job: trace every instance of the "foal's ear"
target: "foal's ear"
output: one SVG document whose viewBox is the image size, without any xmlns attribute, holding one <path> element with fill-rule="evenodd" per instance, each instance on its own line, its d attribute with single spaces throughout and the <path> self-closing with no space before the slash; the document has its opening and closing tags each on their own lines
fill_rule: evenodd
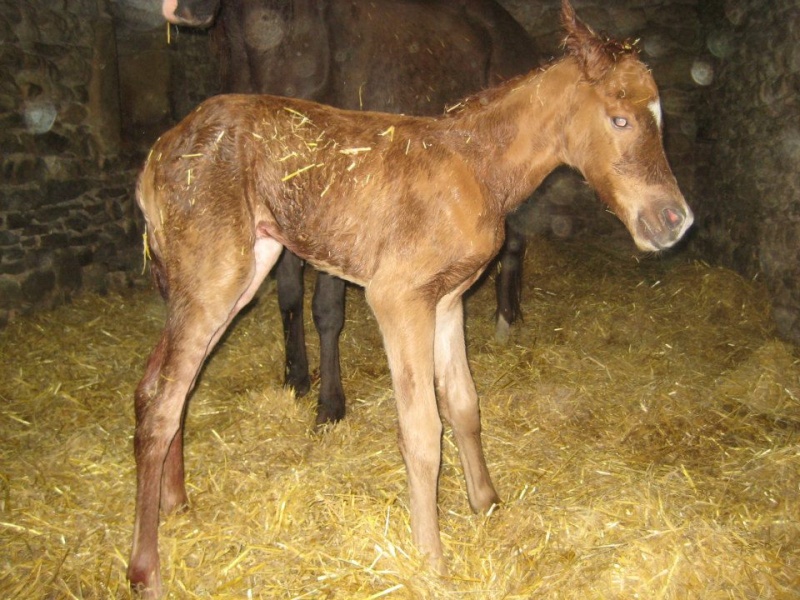
<svg viewBox="0 0 800 600">
<path fill-rule="evenodd" d="M 593 82 L 602 78 L 608 70 L 612 68 L 614 63 L 614 57 L 608 50 L 605 42 L 587 25 L 577 18 L 576 12 L 568 0 L 562 0 L 561 20 L 566 33 L 564 44 L 570 54 L 578 59 L 588 80 Z"/>
</svg>

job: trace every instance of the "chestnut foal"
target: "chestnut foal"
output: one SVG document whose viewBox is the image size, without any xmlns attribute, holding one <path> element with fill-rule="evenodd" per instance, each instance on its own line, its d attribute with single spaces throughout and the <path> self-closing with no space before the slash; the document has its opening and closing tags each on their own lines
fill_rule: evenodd
<svg viewBox="0 0 800 600">
<path fill-rule="evenodd" d="M 247 304 L 285 247 L 317 267 L 363 286 L 381 330 L 391 371 L 399 418 L 399 444 L 408 474 L 413 541 L 435 566 L 445 569 L 437 516 L 437 482 L 440 464 L 442 426 L 435 397 L 456 438 L 472 510 L 483 512 L 499 501 L 482 454 L 478 400 L 465 353 L 462 295 L 472 285 L 503 243 L 505 215 L 521 203 L 557 165 L 566 163 L 578 169 L 624 223 L 640 249 L 653 252 L 672 246 L 689 229 L 693 218 L 666 161 L 661 140 L 662 123 L 657 85 L 630 45 L 600 38 L 577 18 L 568 0 L 561 0 L 568 55 L 553 64 L 471 98 L 448 118 L 427 118 L 340 110 L 303 100 L 253 95 L 212 97 L 156 143 L 138 180 L 137 199 L 145 217 L 154 277 L 169 306 L 165 326 L 136 391 L 135 453 L 137 469 L 136 516 L 128 575 L 132 585 L 154 598 L 162 593 L 157 540 L 160 509 L 167 513 L 188 501 L 183 481 L 182 420 L 188 395 L 203 362 L 239 310 Z"/>
<path fill-rule="evenodd" d="M 207 26 L 213 17 L 213 36 L 224 92 L 279 94 L 307 99 L 342 108 L 430 116 L 441 115 L 444 107 L 490 85 L 524 73 L 540 63 L 532 41 L 512 16 L 493 0 L 329 0 L 325 2 L 297 0 L 163 0 L 162 9 L 167 21 L 186 26 Z M 318 271 L 311 305 L 314 325 L 319 337 L 317 425 L 342 420 L 347 409 L 340 368 L 339 339 L 345 323 L 345 281 Z M 274 269 L 285 340 L 285 384 L 301 397 L 310 391 L 312 382 L 306 349 L 304 318 L 304 261 L 285 250 Z M 505 244 L 498 257 L 496 283 L 496 339 L 507 340 L 511 324 L 521 316 L 522 261 L 525 251 L 525 236 L 509 223 Z"/>
</svg>

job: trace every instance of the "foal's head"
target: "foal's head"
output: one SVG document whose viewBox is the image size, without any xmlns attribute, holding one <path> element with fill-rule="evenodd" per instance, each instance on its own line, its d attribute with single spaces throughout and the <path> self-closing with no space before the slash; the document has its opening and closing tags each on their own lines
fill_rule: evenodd
<svg viewBox="0 0 800 600">
<path fill-rule="evenodd" d="M 678 241 L 691 225 L 693 216 L 682 195 L 665 157 L 662 142 L 662 115 L 657 87 L 647 67 L 639 60 L 633 44 L 601 38 L 577 18 L 568 0 L 562 0 L 562 19 L 567 32 L 565 43 L 569 54 L 578 63 L 583 79 L 578 85 L 574 113 L 568 126 L 566 139 L 568 162 L 580 169 L 601 198 L 625 224 L 640 249 L 654 251 L 668 248 Z"/>
</svg>

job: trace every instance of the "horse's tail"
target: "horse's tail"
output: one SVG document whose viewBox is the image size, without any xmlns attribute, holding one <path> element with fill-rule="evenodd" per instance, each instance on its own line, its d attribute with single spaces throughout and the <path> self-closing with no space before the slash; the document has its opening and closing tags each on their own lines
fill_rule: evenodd
<svg viewBox="0 0 800 600">
<path fill-rule="evenodd" d="M 137 179 L 136 194 L 136 200 L 145 218 L 145 231 L 143 239 L 145 264 L 150 260 L 150 269 L 152 277 L 162 297 L 166 301 L 169 295 L 169 287 L 158 234 L 161 223 L 160 215 L 153 178 L 153 170 L 148 161 Z"/>
</svg>

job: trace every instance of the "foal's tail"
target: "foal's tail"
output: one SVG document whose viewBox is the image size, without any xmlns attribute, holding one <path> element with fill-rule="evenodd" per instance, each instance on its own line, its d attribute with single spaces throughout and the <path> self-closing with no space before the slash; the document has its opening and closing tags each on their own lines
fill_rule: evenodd
<svg viewBox="0 0 800 600">
<path fill-rule="evenodd" d="M 145 231 L 143 240 L 144 248 L 143 252 L 145 265 L 150 259 L 150 268 L 153 279 L 163 299 L 168 300 L 169 288 L 160 245 L 158 239 L 158 231 L 160 226 L 160 220 L 158 204 L 155 195 L 155 187 L 153 183 L 153 171 L 147 163 L 138 178 L 136 189 L 136 199 L 145 219 Z"/>
</svg>

